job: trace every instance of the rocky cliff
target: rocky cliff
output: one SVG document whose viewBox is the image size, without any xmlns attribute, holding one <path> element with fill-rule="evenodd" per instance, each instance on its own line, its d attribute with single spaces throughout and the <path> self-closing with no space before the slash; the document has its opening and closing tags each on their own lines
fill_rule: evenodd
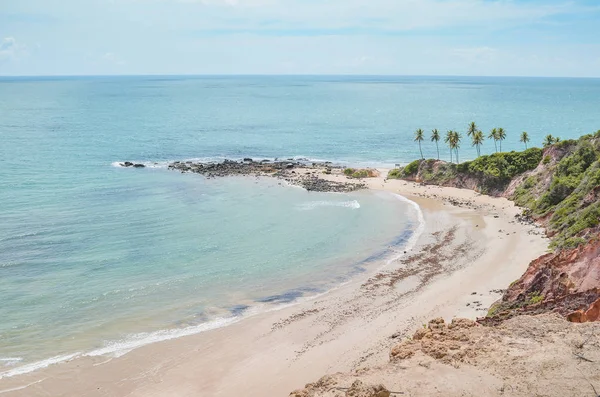
<svg viewBox="0 0 600 397">
<path fill-rule="evenodd" d="M 532 148 L 522 152 L 497 153 L 457 165 L 437 160 L 422 160 L 416 161 L 399 170 L 393 170 L 388 177 L 410 180 L 422 183 L 471 189 L 485 194 L 507 197 L 523 208 L 523 216 L 544 226 L 548 235 L 552 240 L 552 252 L 533 261 L 524 275 L 510 285 L 501 300 L 495 303 L 482 323 L 495 323 L 519 314 L 536 314 L 550 311 L 559 313 L 574 322 L 598 321 L 600 305 L 600 131 L 574 140 L 563 141 L 542 149 Z"/>
</svg>

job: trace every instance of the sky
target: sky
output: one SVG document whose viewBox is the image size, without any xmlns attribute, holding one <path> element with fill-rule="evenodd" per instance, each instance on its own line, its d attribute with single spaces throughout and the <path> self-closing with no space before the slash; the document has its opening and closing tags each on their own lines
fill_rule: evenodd
<svg viewBox="0 0 600 397">
<path fill-rule="evenodd" d="M 533 76 L 600 77 L 600 1 L 596 0 L 0 0 L 0 75 L 261 74 L 455 75 L 478 76 Z"/>
</svg>

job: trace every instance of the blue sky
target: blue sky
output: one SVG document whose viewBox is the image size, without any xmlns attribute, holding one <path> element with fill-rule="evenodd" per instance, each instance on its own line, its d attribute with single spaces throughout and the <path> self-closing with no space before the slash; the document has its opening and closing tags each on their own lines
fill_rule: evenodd
<svg viewBox="0 0 600 397">
<path fill-rule="evenodd" d="M 545 76 L 600 77 L 600 1 L 593 0 L 0 0 L 0 75 L 191 74 L 367 74 Z"/>
</svg>

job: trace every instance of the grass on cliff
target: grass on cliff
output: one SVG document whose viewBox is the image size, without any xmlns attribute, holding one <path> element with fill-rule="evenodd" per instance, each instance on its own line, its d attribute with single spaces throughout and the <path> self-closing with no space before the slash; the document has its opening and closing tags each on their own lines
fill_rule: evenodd
<svg viewBox="0 0 600 397">
<path fill-rule="evenodd" d="M 496 153 L 480 157 L 472 161 L 456 164 L 433 160 L 417 160 L 402 168 L 390 171 L 387 178 L 396 179 L 417 179 L 428 184 L 447 185 L 465 187 L 461 182 L 466 180 L 470 182 L 469 188 L 476 182 L 475 188 L 483 193 L 494 194 L 502 194 L 514 178 L 530 171 L 534 171 L 517 186 L 511 198 L 517 205 L 527 208 L 526 212 L 534 218 L 546 220 L 548 232 L 552 237 L 552 248 L 571 248 L 586 242 L 594 233 L 589 233 L 590 229 L 600 227 L 600 130 L 594 134 L 586 135 L 577 140 L 564 140 L 545 149 L 531 148 L 521 152 Z"/>
<path fill-rule="evenodd" d="M 449 183 L 459 176 L 470 177 L 479 181 L 479 189 L 484 193 L 494 190 L 504 189 L 512 178 L 536 167 L 542 159 L 543 150 L 535 147 L 522 152 L 507 152 L 481 156 L 474 160 L 457 164 L 442 162 L 434 160 L 416 160 L 402 168 L 390 171 L 388 178 L 393 179 L 414 178 L 418 176 L 420 181 L 427 183 L 444 185 Z"/>
<path fill-rule="evenodd" d="M 600 223 L 600 130 L 596 134 L 583 136 L 578 140 L 564 141 L 556 145 L 556 149 L 565 152 L 555 165 L 547 164 L 547 169 L 538 175 L 529 176 L 516 190 L 512 198 L 518 205 L 528 208 L 529 214 L 536 218 L 543 218 L 548 217 L 548 231 L 553 237 L 552 246 L 556 248 L 570 248 L 578 246 L 586 241 L 584 234 L 586 230 L 597 227 Z M 549 182 L 548 187 L 541 192 L 540 184 L 544 179 Z"/>
</svg>

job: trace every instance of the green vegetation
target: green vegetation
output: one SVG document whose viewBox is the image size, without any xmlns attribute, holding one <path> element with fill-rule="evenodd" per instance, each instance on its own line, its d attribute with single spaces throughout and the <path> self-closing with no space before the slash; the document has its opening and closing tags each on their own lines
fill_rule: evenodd
<svg viewBox="0 0 600 397">
<path fill-rule="evenodd" d="M 550 134 L 546 136 L 543 142 L 543 146 L 546 147 L 550 146 L 559 142 L 560 142 L 560 138 L 556 137 L 554 137 Z"/>
<path fill-rule="evenodd" d="M 499 142 L 500 153 L 501 151 L 502 153 L 502 141 L 506 139 L 506 133 L 504 129 L 502 128 L 498 128 L 497 131 L 497 138 Z"/>
<path fill-rule="evenodd" d="M 529 295 L 529 298 L 526 304 L 529 305 L 531 305 L 539 303 L 543 301 L 544 300 L 544 296 L 537 291 L 536 291 Z"/>
<path fill-rule="evenodd" d="M 524 131 L 523 133 L 522 131 L 520 138 L 520 142 L 525 144 L 525 148 L 527 151 L 527 144 L 530 140 L 528 133 Z"/>
<path fill-rule="evenodd" d="M 502 308 L 502 305 L 498 303 L 494 303 L 489 309 L 486 315 L 488 317 L 492 317 L 496 315 Z"/>
<path fill-rule="evenodd" d="M 498 148 L 497 144 L 498 140 L 498 133 L 497 128 L 493 128 L 490 132 L 488 136 L 489 139 L 493 139 L 494 141 L 495 147 L 495 151 L 498 152 Z"/>
<path fill-rule="evenodd" d="M 400 169 L 390 171 L 387 178 L 409 178 L 432 184 L 469 187 L 486 194 L 502 194 L 513 180 L 517 184 L 510 198 L 518 205 L 526 208 L 525 213 L 536 219 L 544 219 L 549 233 L 553 238 L 552 246 L 556 248 L 569 248 L 579 246 L 597 232 L 589 233 L 590 229 L 600 230 L 600 130 L 576 140 L 563 140 L 548 134 L 543 141 L 544 149 L 526 147 L 530 141 L 529 133 L 523 131 L 518 139 L 526 148 L 523 152 L 502 152 L 502 142 L 507 136 L 503 128 L 493 128 L 488 137 L 494 140 L 496 153 L 481 156 L 480 148 L 484 141 L 484 136 L 473 121 L 468 126 L 467 133 L 477 150 L 478 157 L 472 161 L 459 163 L 459 150 L 462 137 L 458 131 L 448 130 L 444 140 L 450 150 L 450 163 L 433 160 L 417 160 Z M 433 129 L 430 141 L 436 143 L 439 158 L 439 130 Z M 419 129 L 414 133 L 422 155 L 421 143 L 424 139 L 423 130 Z M 356 170 L 344 171 L 349 177 L 361 177 Z M 521 179 L 514 179 L 526 172 L 530 173 Z M 452 161 L 456 155 L 456 164 Z"/>
<path fill-rule="evenodd" d="M 547 166 L 540 174 L 531 176 L 524 180 L 511 197 L 518 205 L 528 208 L 528 214 L 536 218 L 548 217 L 547 229 L 553 237 L 551 246 L 555 248 L 573 248 L 585 242 L 585 231 L 600 225 L 600 202 L 598 198 L 600 187 L 600 141 L 596 135 L 587 135 L 577 140 L 567 140 L 552 144 L 555 149 L 563 151 L 557 164 L 550 165 L 550 156 L 543 157 L 542 164 Z"/>
<path fill-rule="evenodd" d="M 454 150 L 456 154 L 457 163 L 459 162 L 458 155 L 458 150 L 460 147 L 460 145 L 462 137 L 460 133 L 456 131 L 450 130 L 448 130 L 446 135 L 445 142 L 448 146 L 450 148 L 451 160 L 450 160 L 452 163 L 452 155 Z"/>
<path fill-rule="evenodd" d="M 529 170 L 536 168 L 542 158 L 542 150 L 538 148 L 532 148 L 522 152 L 515 152 L 497 153 L 482 156 L 470 162 L 466 162 L 459 165 L 459 171 L 463 172 L 466 171 L 472 174 L 480 174 L 487 177 L 499 178 L 503 180 L 510 179 Z"/>
<path fill-rule="evenodd" d="M 472 136 L 472 145 L 476 147 L 478 157 L 481 156 L 480 149 L 481 145 L 483 144 L 484 138 L 482 131 L 477 130 Z"/>
<path fill-rule="evenodd" d="M 391 170 L 388 174 L 387 179 L 399 179 L 413 177 L 417 175 L 419 168 L 420 164 L 423 160 L 415 160 L 406 166 L 402 168 L 396 169 Z M 431 159 L 427 161 L 432 161 Z"/>
<path fill-rule="evenodd" d="M 359 169 L 347 168 L 343 171 L 344 175 L 345 175 L 351 178 L 357 178 L 355 179 L 365 178 L 373 176 L 369 170 L 365 169 Z"/>
<path fill-rule="evenodd" d="M 390 170 L 387 176 L 387 179 L 400 179 L 403 177 L 402 173 L 403 169 L 395 168 L 397 169 L 394 169 Z"/>
<path fill-rule="evenodd" d="M 424 139 L 424 132 L 423 130 L 419 128 L 415 133 L 415 136 L 414 141 L 418 142 L 421 158 L 421 159 L 425 158 L 423 156 L 421 145 L 421 143 Z"/>
<path fill-rule="evenodd" d="M 439 161 L 439 145 L 440 135 L 438 130 L 436 129 L 434 129 L 432 130 L 431 141 L 436 143 L 437 154 L 437 158 Z"/>
<path fill-rule="evenodd" d="M 467 133 L 467 136 L 472 137 L 475 135 L 478 130 L 478 128 L 474 121 L 469 124 L 469 125 Z"/>
</svg>

